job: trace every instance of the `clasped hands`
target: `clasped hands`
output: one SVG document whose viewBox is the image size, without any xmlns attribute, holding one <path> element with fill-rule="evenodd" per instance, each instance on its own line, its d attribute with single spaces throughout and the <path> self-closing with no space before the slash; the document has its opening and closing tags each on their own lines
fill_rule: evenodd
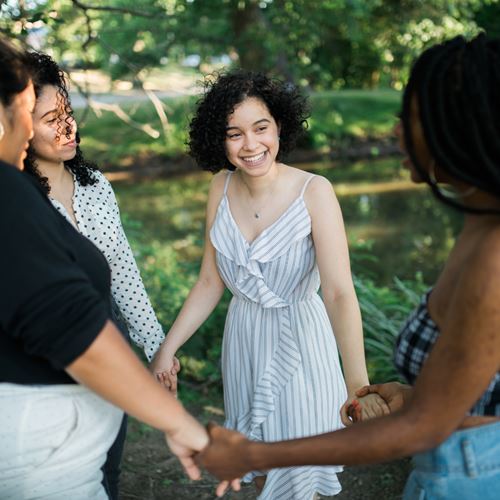
<svg viewBox="0 0 500 500">
<path fill-rule="evenodd" d="M 195 457 L 196 462 L 217 478 L 222 481 L 217 488 L 217 495 L 221 496 L 231 484 L 234 490 L 236 482 L 233 478 L 239 478 L 252 469 L 251 459 L 263 452 L 259 444 L 250 441 L 240 433 L 220 427 L 214 424 L 209 424 L 207 428 L 210 440 L 209 444 Z M 362 387 L 355 392 L 355 398 L 349 398 L 342 408 L 346 415 L 350 413 L 349 425 L 371 418 L 371 415 L 382 416 L 398 410 L 406 403 L 411 395 L 412 388 L 394 381 L 386 384 L 376 384 Z M 371 397 L 366 397 L 376 395 L 375 399 Z"/>
</svg>

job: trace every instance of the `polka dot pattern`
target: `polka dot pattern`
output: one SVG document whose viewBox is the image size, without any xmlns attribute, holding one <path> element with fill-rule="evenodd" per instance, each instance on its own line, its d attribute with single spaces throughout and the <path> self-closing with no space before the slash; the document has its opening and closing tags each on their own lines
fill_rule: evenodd
<svg viewBox="0 0 500 500">
<path fill-rule="evenodd" d="M 164 339 L 164 333 L 157 319 L 141 278 L 136 262 L 122 226 L 119 209 L 114 192 L 109 182 L 101 172 L 95 172 L 98 182 L 93 185 L 80 186 L 75 178 L 74 185 L 73 208 L 79 232 L 86 236 L 99 248 L 106 258 L 111 270 L 112 285 L 111 292 L 129 329 L 130 337 L 138 346 L 142 347 L 149 361 L 150 361 Z M 59 202 L 51 198 L 53 205 L 69 222 L 74 223 L 63 205 Z"/>
</svg>

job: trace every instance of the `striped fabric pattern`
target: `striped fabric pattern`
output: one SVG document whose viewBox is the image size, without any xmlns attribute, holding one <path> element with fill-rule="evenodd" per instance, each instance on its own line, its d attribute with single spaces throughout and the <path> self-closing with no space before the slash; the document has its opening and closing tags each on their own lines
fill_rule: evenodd
<svg viewBox="0 0 500 500">
<path fill-rule="evenodd" d="M 427 307 L 429 296 L 432 290 L 429 290 L 422 298 L 418 306 L 408 319 L 397 337 L 394 355 L 394 362 L 399 372 L 409 384 L 414 384 L 439 335 L 439 329 L 430 316 Z M 500 416 L 500 372 L 497 372 L 490 382 L 486 390 L 470 410 L 468 415 L 477 416 Z"/>
<path fill-rule="evenodd" d="M 254 440 L 274 441 L 307 436 L 342 428 L 338 410 L 347 397 L 334 337 L 324 304 L 318 294 L 319 278 L 311 232 L 311 220 L 302 196 L 312 175 L 306 182 L 300 194 L 279 219 L 266 229 L 251 243 L 247 242 L 232 216 L 227 195 L 227 187 L 232 173 L 228 173 L 225 189 L 209 236 L 215 248 L 219 273 L 233 295 L 225 326 L 222 357 L 226 426 L 238 430 Z M 267 474 L 266 484 L 259 498 L 263 500 L 311 500 L 316 492 L 330 496 L 341 490 L 336 474 L 343 468 L 331 466 L 314 466 L 251 472 L 243 480 L 250 481 L 257 475 Z"/>
</svg>

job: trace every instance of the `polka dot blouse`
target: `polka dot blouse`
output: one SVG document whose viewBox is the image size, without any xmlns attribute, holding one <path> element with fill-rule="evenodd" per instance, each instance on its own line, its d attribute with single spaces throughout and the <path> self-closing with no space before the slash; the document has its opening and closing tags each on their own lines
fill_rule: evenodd
<svg viewBox="0 0 500 500">
<path fill-rule="evenodd" d="M 138 346 L 142 347 L 149 361 L 150 361 L 164 338 L 164 334 L 155 314 L 147 294 L 131 249 L 122 226 L 118 205 L 111 185 L 101 172 L 93 173 L 98 181 L 95 185 L 82 186 L 74 179 L 73 209 L 79 232 L 86 236 L 99 248 L 106 258 L 111 269 L 111 292 L 129 329 L 130 337 Z M 51 201 L 56 208 L 70 223 L 75 224 L 63 205 L 51 197 Z"/>
</svg>

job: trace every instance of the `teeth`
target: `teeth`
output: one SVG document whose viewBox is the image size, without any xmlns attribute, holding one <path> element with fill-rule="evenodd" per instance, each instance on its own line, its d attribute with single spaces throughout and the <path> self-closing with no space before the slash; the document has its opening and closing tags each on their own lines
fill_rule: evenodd
<svg viewBox="0 0 500 500">
<path fill-rule="evenodd" d="M 255 163 L 260 161 L 264 158 L 265 152 L 255 155 L 256 156 L 241 158 L 246 162 L 251 163 Z"/>
</svg>

